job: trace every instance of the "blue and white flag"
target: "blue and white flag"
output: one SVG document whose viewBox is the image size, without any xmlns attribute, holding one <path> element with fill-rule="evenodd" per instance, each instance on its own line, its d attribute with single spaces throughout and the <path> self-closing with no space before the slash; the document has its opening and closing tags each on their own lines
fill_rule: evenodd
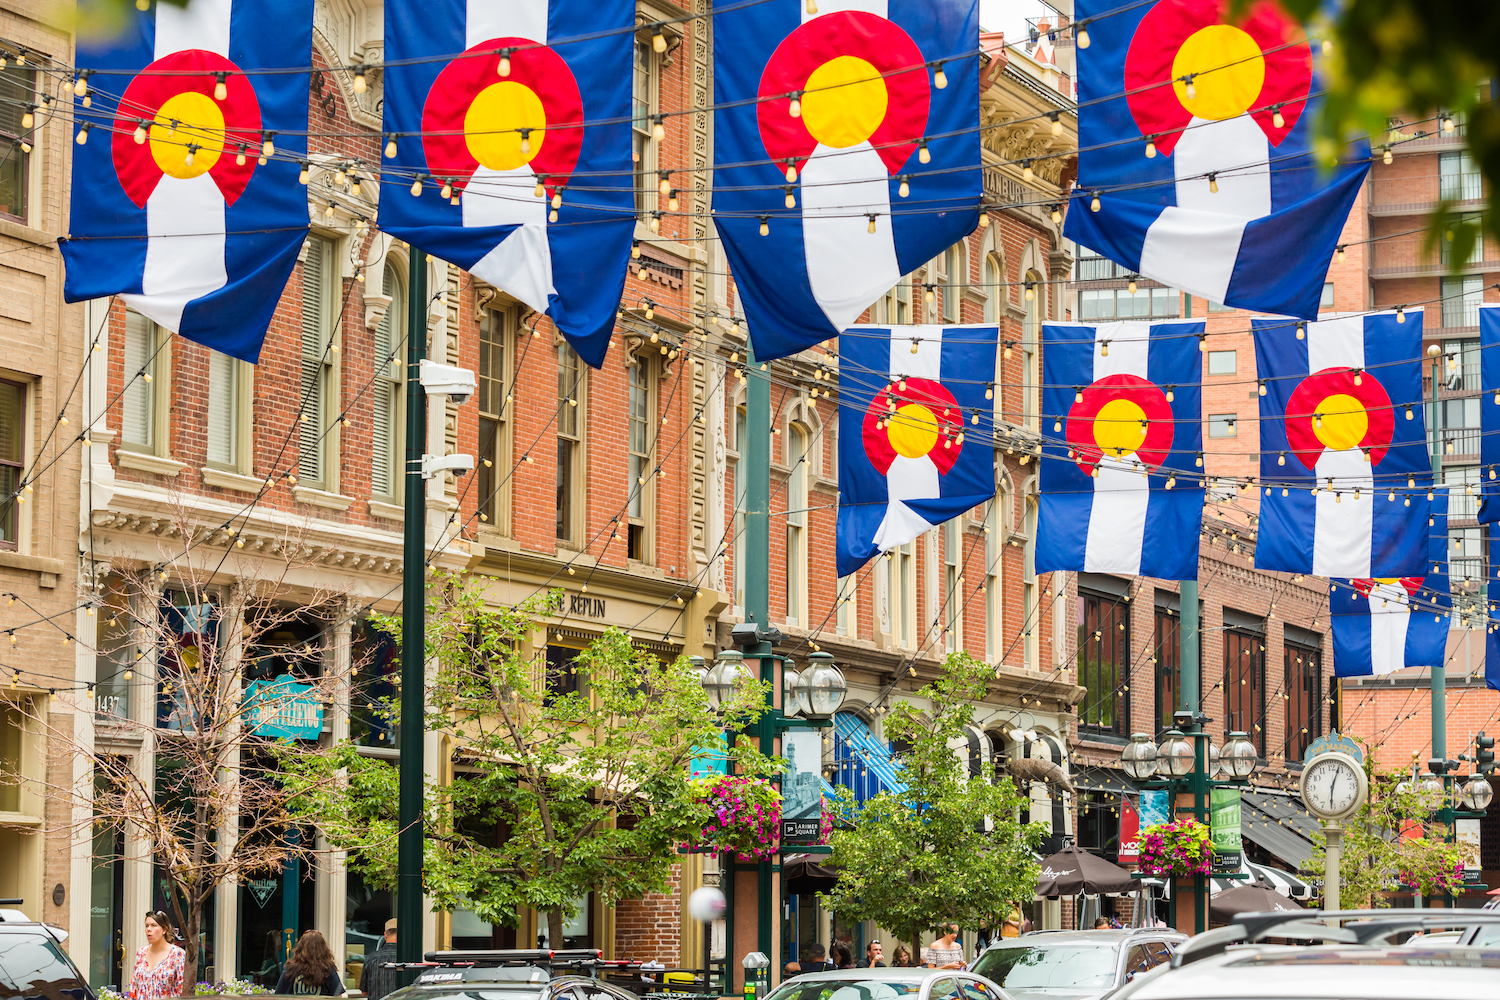
<svg viewBox="0 0 1500 1000">
<path fill-rule="evenodd" d="M 767 0 L 728 5 L 714 14 L 716 100 L 714 218 L 742 299 L 757 360 L 787 356 L 842 332 L 903 277 L 975 229 L 982 190 L 978 113 L 978 0 Z"/>
<path fill-rule="evenodd" d="M 189 7 L 157 3 L 144 12 L 130 11 L 121 34 L 105 41 L 78 41 L 76 64 L 86 71 L 87 96 L 76 98 L 69 237 L 59 243 L 66 267 L 65 301 L 74 302 L 114 295 L 165 329 L 239 359 L 256 362 L 268 326 L 307 233 L 308 209 L 297 160 L 306 153 L 313 0 L 194 0 Z M 276 156 L 261 156 L 268 141 Z"/>
<path fill-rule="evenodd" d="M 1500 425 L 1500 304 L 1481 304 L 1478 310 L 1480 336 L 1481 436 L 1480 451 L 1482 492 L 1478 516 L 1479 523 L 1500 523 Z"/>
<path fill-rule="evenodd" d="M 1064 234 L 1147 277 L 1229 306 L 1316 319 L 1329 261 L 1368 169 L 1366 146 L 1353 152 L 1359 162 L 1325 173 L 1311 155 L 1317 106 L 1312 52 L 1303 29 L 1269 0 L 1250 2 L 1237 26 L 1223 23 L 1229 5 L 1220 0 L 1168 0 L 1123 8 L 1116 0 L 1079 0 L 1074 17 L 1088 28 L 1089 46 L 1078 48 L 1080 165 Z"/>
<path fill-rule="evenodd" d="M 550 317 L 581 358 L 596 368 L 604 361 L 622 294 L 635 222 L 631 128 L 635 3 L 623 0 L 385 0 L 384 127 L 396 141 L 397 155 L 387 166 L 416 175 L 415 198 L 394 187 L 381 199 L 382 230 L 459 266 Z"/>
<path fill-rule="evenodd" d="M 1406 667 L 1444 665 L 1446 658 L 1452 601 L 1449 586 L 1447 516 L 1449 497 L 1447 487 L 1434 490 L 1428 533 L 1426 575 L 1392 579 L 1331 579 L 1329 605 L 1332 622 L 1335 675 L 1340 677 L 1381 675 Z"/>
<path fill-rule="evenodd" d="M 1486 592 L 1488 611 L 1485 656 L 1485 674 L 1487 688 L 1500 691 L 1500 613 L 1496 613 L 1500 605 L 1500 532 L 1492 531 L 1489 536 L 1487 550 L 1489 571 Z"/>
<path fill-rule="evenodd" d="M 1261 502 L 1255 564 L 1258 569 L 1346 578 L 1423 576 L 1426 552 L 1428 508 L 1425 492 L 1409 497 L 1398 491 L 1431 483 L 1421 392 L 1422 310 L 1347 316 L 1302 325 L 1287 319 L 1252 319 L 1257 369 L 1264 395 L 1260 396 Z"/>
<path fill-rule="evenodd" d="M 993 402 L 985 400 L 987 380 L 995 370 L 997 326 L 903 326 L 851 328 L 840 337 L 839 464 L 840 503 L 837 526 L 837 575 L 851 575 L 878 553 L 909 542 L 932 528 L 994 497 Z"/>
<path fill-rule="evenodd" d="M 1204 494 L 1201 469 L 1195 467 L 1202 448 L 1199 338 L 1205 327 L 1200 319 L 1156 323 L 1129 321 L 1095 325 L 1065 323 L 1043 325 L 1043 360 L 1041 492 L 1035 563 L 1037 573 L 1056 570 L 1120 573 L 1177 580 L 1196 579 Z"/>
</svg>

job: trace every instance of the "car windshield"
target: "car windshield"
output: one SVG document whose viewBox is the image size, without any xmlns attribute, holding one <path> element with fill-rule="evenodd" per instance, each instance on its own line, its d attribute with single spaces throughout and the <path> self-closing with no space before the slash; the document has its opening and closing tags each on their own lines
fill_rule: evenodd
<svg viewBox="0 0 1500 1000">
<path fill-rule="evenodd" d="M 987 978 L 1007 989 L 1090 989 L 1111 987 L 1114 982 L 1118 952 L 1114 946 L 1059 946 L 1016 946 L 991 949 L 980 955 L 971 971 Z"/>
<path fill-rule="evenodd" d="M 797 977 L 787 981 L 769 996 L 766 1000 L 895 1000 L 902 997 L 914 996 L 920 993 L 922 983 L 918 980 L 902 981 L 888 981 L 877 978 L 865 980 L 835 979 L 823 979 L 815 977 Z"/>
</svg>

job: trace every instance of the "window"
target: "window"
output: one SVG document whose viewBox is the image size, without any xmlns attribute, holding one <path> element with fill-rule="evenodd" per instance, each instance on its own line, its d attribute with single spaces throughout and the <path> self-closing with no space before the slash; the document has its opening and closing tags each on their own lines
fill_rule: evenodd
<svg viewBox="0 0 1500 1000">
<path fill-rule="evenodd" d="M 1027 272 L 1025 280 L 1031 284 L 1033 295 L 1027 300 L 1023 294 L 1024 311 L 1022 348 L 1023 354 L 1023 405 L 1022 424 L 1033 430 L 1038 429 L 1038 390 L 1039 374 L 1037 370 L 1041 320 L 1044 313 L 1047 290 L 1041 275 L 1034 270 Z"/>
<path fill-rule="evenodd" d="M 733 526 L 734 576 L 734 604 L 744 607 L 745 567 L 747 544 L 745 536 L 745 517 L 747 480 L 744 463 L 744 450 L 746 446 L 747 414 L 745 406 L 740 405 L 735 408 L 734 425 L 734 446 L 736 450 L 736 458 L 734 464 L 734 503 Z"/>
<path fill-rule="evenodd" d="M 985 257 L 983 279 L 987 298 L 984 307 L 984 322 L 989 323 L 999 323 L 1007 295 L 1001 263 L 997 255 L 991 254 Z"/>
<path fill-rule="evenodd" d="M 155 454 L 165 454 L 165 396 L 162 377 L 170 370 L 169 353 L 165 341 L 171 336 L 143 315 L 127 309 L 123 347 L 123 377 L 126 383 L 122 398 L 122 423 L 121 444 L 126 450 Z"/>
<path fill-rule="evenodd" d="M 889 325 L 905 325 L 914 322 L 911 307 L 912 293 L 912 286 L 909 276 L 905 276 L 876 303 L 876 322 Z"/>
<path fill-rule="evenodd" d="M 1442 454 L 1446 463 L 1467 460 L 1456 456 L 1477 456 L 1479 452 L 1481 431 L 1480 422 L 1481 399 L 1477 397 L 1440 400 Z M 1456 374 L 1451 377 L 1451 382 L 1461 386 L 1462 379 Z"/>
<path fill-rule="evenodd" d="M 960 519 L 955 518 L 943 523 L 943 589 L 945 636 L 945 648 L 947 652 L 954 652 L 963 648 L 962 626 L 963 622 L 963 601 L 959 585 L 963 535 Z"/>
<path fill-rule="evenodd" d="M 1171 728 L 1178 703 L 1178 683 L 1180 660 L 1180 618 L 1169 608 L 1158 606 L 1155 610 L 1155 633 L 1152 658 L 1154 666 L 1156 711 L 1156 729 Z"/>
<path fill-rule="evenodd" d="M 1040 625 L 1041 613 L 1035 564 L 1035 546 L 1039 500 L 1036 493 L 1027 495 L 1025 513 L 1025 540 L 1023 553 L 1022 630 L 1023 666 L 1028 669 L 1039 669 L 1039 648 L 1036 633 Z"/>
<path fill-rule="evenodd" d="M 1262 723 L 1264 715 L 1264 651 L 1263 640 L 1259 635 L 1231 628 L 1224 632 L 1224 651 L 1225 727 L 1227 731 L 1246 732 L 1261 757 L 1265 757 L 1265 741 Z"/>
<path fill-rule="evenodd" d="M 35 130 L 23 128 L 23 118 L 35 101 L 35 72 L 32 68 L 10 64 L 0 71 L 0 144 L 6 151 L 0 162 L 0 214 L 27 222 L 30 145 L 34 140 Z"/>
<path fill-rule="evenodd" d="M 1460 201 L 1477 200 L 1482 197 L 1482 177 L 1479 169 L 1468 152 L 1442 153 L 1439 158 L 1440 198 L 1450 201 Z"/>
<path fill-rule="evenodd" d="M 556 491 L 556 539 L 563 542 L 575 542 L 580 531 L 578 521 L 582 506 L 580 492 L 583 479 L 580 468 L 582 453 L 582 437 L 580 430 L 581 398 L 584 386 L 584 376 L 579 357 L 571 346 L 565 343 L 557 348 L 558 363 L 557 376 L 558 415 Z"/>
<path fill-rule="evenodd" d="M 1079 709 L 1079 726 L 1092 730 L 1124 735 L 1128 733 L 1128 691 L 1130 663 L 1129 605 L 1117 597 L 1097 595 L 1082 591 L 1078 595 L 1078 683 L 1089 690 Z"/>
<path fill-rule="evenodd" d="M 1080 319 L 1117 319 L 1176 318 L 1180 313 L 1180 298 L 1176 289 L 1139 287 L 1134 294 L 1127 289 L 1087 289 L 1079 292 L 1078 315 Z"/>
<path fill-rule="evenodd" d="M 888 626 L 892 637 L 899 646 L 910 647 L 915 629 L 915 544 L 910 542 L 889 551 L 887 561 Z"/>
<path fill-rule="evenodd" d="M 1450 579 L 1454 581 L 1463 580 L 1466 584 L 1482 578 L 1484 551 L 1481 527 L 1450 527 L 1449 565 Z M 1455 594 L 1455 606 L 1461 604 L 1460 596 Z M 1449 621 L 1458 623 L 1455 615 Z M 1481 595 L 1480 609 L 1484 607 Z"/>
<path fill-rule="evenodd" d="M 1482 234 L 1483 215 L 1479 213 L 1464 213 L 1456 216 L 1453 227 L 1466 226 L 1474 229 L 1475 237 L 1467 258 L 1463 261 L 1455 261 L 1452 256 L 1455 242 L 1447 239 L 1439 240 L 1440 262 L 1445 268 L 1457 268 L 1484 261 L 1485 241 Z"/>
<path fill-rule="evenodd" d="M 1209 438 L 1231 438 L 1236 437 L 1237 419 L 1237 414 L 1210 414 L 1208 418 Z"/>
<path fill-rule="evenodd" d="M 787 506 L 786 547 L 786 614 L 789 624 L 806 624 L 806 581 L 807 559 L 806 543 L 807 473 L 807 454 L 809 435 L 805 426 L 795 423 L 790 425 L 786 443 L 789 468 L 786 497 Z"/>
<path fill-rule="evenodd" d="M 965 276 L 961 272 L 962 252 L 956 244 L 944 251 L 943 258 L 944 276 L 945 280 L 942 299 L 942 318 L 945 323 L 959 323 L 961 314 L 960 305 Z"/>
<path fill-rule="evenodd" d="M 837 600 L 836 633 L 845 636 L 854 636 L 858 635 L 857 620 L 857 589 L 858 577 L 853 575 L 837 578 Z"/>
<path fill-rule="evenodd" d="M 511 324 L 511 313 L 488 309 L 481 320 L 479 333 L 478 410 L 479 467 L 478 472 L 478 506 L 480 519 L 503 533 L 507 526 L 503 519 L 510 509 L 500 494 L 507 480 L 510 452 L 508 436 L 507 331 Z"/>
<path fill-rule="evenodd" d="M 637 38 L 634 48 L 632 98 L 632 155 L 635 172 L 635 206 L 638 217 L 644 221 L 649 212 L 655 208 L 658 185 L 654 144 L 652 138 L 653 123 L 652 118 L 656 112 L 658 96 L 657 89 L 656 55 L 650 41 Z"/>
<path fill-rule="evenodd" d="M 1320 309 L 1332 309 L 1334 306 L 1334 284 L 1331 282 L 1325 282 L 1322 287 L 1320 299 Z"/>
<path fill-rule="evenodd" d="M 986 659 L 992 664 L 998 663 L 1004 655 L 1003 639 L 1001 633 L 1003 626 L 1001 601 L 1002 597 L 999 578 L 1004 540 L 1002 536 L 1001 499 L 996 499 L 988 505 L 985 522 L 985 613 Z"/>
<path fill-rule="evenodd" d="M 331 443 L 336 433 L 330 424 L 334 402 L 333 381 L 334 354 L 331 350 L 333 311 L 334 241 L 314 235 L 308 238 L 302 278 L 301 373 L 301 397 L 299 475 L 302 485 L 324 489 L 334 487 L 330 456 L 336 453 Z"/>
<path fill-rule="evenodd" d="M 1477 328 L 1479 306 L 1483 299 L 1483 278 L 1441 278 L 1442 316 L 1442 327 L 1447 328 Z"/>
<path fill-rule="evenodd" d="M 1442 468 L 1441 482 L 1449 487 L 1448 512 L 1449 522 L 1476 519 L 1483 479 L 1480 467 L 1476 465 L 1453 465 Z M 1466 487 L 1473 491 L 1466 492 Z"/>
<path fill-rule="evenodd" d="M 238 360 L 210 349 L 207 433 L 207 461 L 210 466 L 233 471 L 241 471 L 249 466 L 242 424 L 242 415 L 250 375 Z"/>
<path fill-rule="evenodd" d="M 0 550 L 17 550 L 20 524 L 20 505 L 14 495 L 18 491 L 24 472 L 26 445 L 26 385 L 0 379 Z"/>
<path fill-rule="evenodd" d="M 1231 375 L 1237 373 L 1237 352 L 1233 350 L 1208 352 L 1208 375 Z"/>
<path fill-rule="evenodd" d="M 1285 703 L 1284 754 L 1287 761 L 1300 761 L 1311 742 L 1322 734 L 1322 676 L 1319 650 L 1286 643 L 1284 647 L 1284 690 L 1288 697 Z"/>
<path fill-rule="evenodd" d="M 629 457 L 627 551 L 628 559 L 647 561 L 647 520 L 651 507 L 649 500 L 654 480 L 649 474 L 650 429 L 655 420 L 648 361 L 642 360 L 628 368 L 627 444 Z"/>
<path fill-rule="evenodd" d="M 388 259 L 383 268 L 382 294 L 390 297 L 390 302 L 375 332 L 375 374 L 372 389 L 373 401 L 371 494 L 393 503 L 402 503 L 404 498 L 405 442 L 405 371 L 407 307 L 401 269 L 395 261 Z"/>
</svg>

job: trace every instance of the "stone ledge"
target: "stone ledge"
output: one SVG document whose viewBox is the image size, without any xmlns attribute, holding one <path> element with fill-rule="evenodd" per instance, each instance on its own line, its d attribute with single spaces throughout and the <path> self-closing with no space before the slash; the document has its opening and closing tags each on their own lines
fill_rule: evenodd
<svg viewBox="0 0 1500 1000">
<path fill-rule="evenodd" d="M 211 467 L 201 467 L 200 472 L 204 485 L 254 494 L 258 494 L 264 485 L 264 481 L 254 476 L 248 476 Z"/>
<path fill-rule="evenodd" d="M 171 477 L 175 477 L 188 465 L 173 459 L 121 449 L 116 451 L 116 463 L 119 467 L 133 469 L 153 474 Z"/>
<path fill-rule="evenodd" d="M 298 486 L 293 488 L 293 495 L 296 502 L 339 511 L 346 511 L 353 502 L 353 497 L 305 487 Z"/>
<path fill-rule="evenodd" d="M 403 506 L 372 499 L 368 503 L 369 514 L 375 517 L 402 522 L 405 522 L 405 510 Z"/>
<path fill-rule="evenodd" d="M 64 569 L 62 560 L 53 558 L 23 554 L 14 551 L 0 550 L 0 568 L 12 569 L 57 575 L 61 574 Z"/>
</svg>

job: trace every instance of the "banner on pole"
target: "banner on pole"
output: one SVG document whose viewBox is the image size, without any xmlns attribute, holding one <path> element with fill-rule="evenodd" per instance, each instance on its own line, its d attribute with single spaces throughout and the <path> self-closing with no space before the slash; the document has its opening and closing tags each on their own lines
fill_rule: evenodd
<svg viewBox="0 0 1500 1000">
<path fill-rule="evenodd" d="M 792 729 L 783 734 L 783 751 L 788 762 L 782 789 L 782 842 L 809 844 L 818 842 L 822 823 L 823 791 L 821 776 L 821 734 L 814 729 Z"/>
<path fill-rule="evenodd" d="M 1241 826 L 1242 815 L 1241 792 L 1238 788 L 1215 788 L 1210 790 L 1211 843 L 1215 854 L 1225 867 L 1235 868 L 1239 867 L 1243 849 Z"/>
</svg>

